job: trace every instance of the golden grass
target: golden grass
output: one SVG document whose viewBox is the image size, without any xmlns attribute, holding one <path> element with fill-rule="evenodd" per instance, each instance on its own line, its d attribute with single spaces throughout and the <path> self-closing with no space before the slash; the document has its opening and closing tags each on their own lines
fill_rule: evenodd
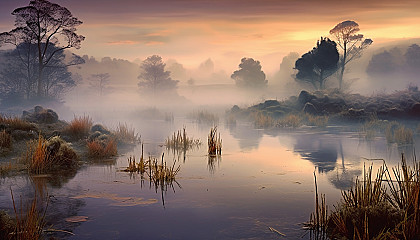
<svg viewBox="0 0 420 240">
<path fill-rule="evenodd" d="M 29 131 L 34 129 L 34 126 L 29 122 L 18 117 L 9 117 L 0 115 L 0 124 L 4 124 L 5 125 L 9 128 L 17 130 Z"/>
<path fill-rule="evenodd" d="M 327 116 L 317 116 L 306 113 L 305 116 L 306 123 L 309 125 L 319 127 L 326 127 L 329 121 L 329 117 Z"/>
<path fill-rule="evenodd" d="M 107 141 L 98 141 L 100 140 L 88 141 L 87 144 L 88 152 L 88 156 L 92 158 L 106 158 L 114 156 L 118 155 L 117 154 L 117 147 L 116 143 L 114 139 L 111 139 Z"/>
<path fill-rule="evenodd" d="M 93 122 L 91 118 L 87 115 L 83 115 L 83 116 L 76 117 L 76 115 L 74 118 L 66 128 L 65 131 L 66 132 L 73 137 L 78 138 L 82 138 L 87 136 L 93 124 Z"/>
<path fill-rule="evenodd" d="M 158 163 L 158 159 L 153 159 L 149 156 L 149 171 L 148 173 L 150 181 L 154 183 L 155 187 L 156 188 L 161 187 L 165 187 L 171 185 L 175 180 L 176 182 L 176 176 L 179 172 L 180 170 L 180 166 L 179 164 L 177 168 L 176 166 L 176 160 L 174 160 L 174 162 L 172 166 L 168 166 L 166 162 L 163 158 L 165 157 L 162 154 L 162 158 L 161 163 Z"/>
<path fill-rule="evenodd" d="M 255 112 L 252 112 L 250 116 L 256 128 L 269 128 L 274 126 L 275 124 L 275 120 L 270 116 L 263 113 L 259 111 Z"/>
<path fill-rule="evenodd" d="M 385 163 L 379 169 L 375 178 L 372 177 L 372 166 L 363 172 L 363 180 L 356 179 L 355 183 L 351 189 L 342 191 L 342 200 L 329 215 L 323 210 L 326 209 L 325 199 L 321 199 L 321 204 L 319 204 L 317 187 L 315 182 L 316 194 L 316 208 L 315 213 L 311 215 L 310 220 L 306 225 L 313 235 L 324 237 L 315 239 L 405 239 L 409 240 L 416 239 L 420 236 L 420 166 L 414 157 L 412 166 L 407 165 L 404 155 L 402 155 L 401 164 L 389 171 Z"/>
<path fill-rule="evenodd" d="M 210 132 L 208 138 L 208 154 L 211 155 L 221 155 L 222 141 L 219 133 L 218 137 L 217 134 L 217 128 L 216 126 L 212 128 L 211 127 Z"/>
<path fill-rule="evenodd" d="M 38 201 L 37 193 L 34 194 L 34 198 L 31 202 L 26 208 L 25 211 L 21 199 L 19 207 L 16 205 L 13 194 L 11 189 L 11 193 L 14 211 L 16 219 L 16 224 L 15 231 L 11 233 L 12 239 L 25 240 L 29 239 L 33 240 L 42 239 L 43 228 L 45 227 L 46 223 L 45 219 L 45 215 L 47 207 L 46 206 L 43 212 L 39 211 L 38 206 L 39 206 Z M 48 207 L 48 200 L 47 205 Z"/>
<path fill-rule="evenodd" d="M 179 129 L 176 133 L 175 131 L 172 136 L 167 138 L 165 141 L 165 146 L 169 149 L 179 151 L 181 150 L 186 151 L 194 147 L 197 147 L 201 145 L 200 139 L 196 139 L 188 137 L 186 132 L 186 128 L 184 127 L 182 131 L 180 130 Z"/>
<path fill-rule="evenodd" d="M 39 137 L 37 141 L 36 140 L 30 141 L 27 144 L 27 150 L 25 154 L 25 163 L 29 163 L 29 168 L 30 172 L 36 173 L 40 173 L 44 172 L 48 169 L 50 168 L 51 163 L 51 159 L 49 154 L 47 150 L 47 141 L 43 138 L 41 134 L 39 134 Z"/>
<path fill-rule="evenodd" d="M 300 115 L 294 114 L 290 114 L 286 116 L 278 121 L 277 125 L 280 127 L 289 128 L 295 128 L 300 127 L 303 123 L 304 118 Z"/>
<path fill-rule="evenodd" d="M 130 127 L 126 124 L 128 123 L 119 123 L 114 133 L 114 136 L 115 134 L 117 140 L 124 143 L 133 144 L 139 141 L 139 137 L 134 128 L 130 126 Z"/>
<path fill-rule="evenodd" d="M 401 126 L 394 130 L 394 141 L 399 144 L 412 144 L 413 142 L 413 133 L 411 129 L 404 127 L 406 126 Z"/>
</svg>

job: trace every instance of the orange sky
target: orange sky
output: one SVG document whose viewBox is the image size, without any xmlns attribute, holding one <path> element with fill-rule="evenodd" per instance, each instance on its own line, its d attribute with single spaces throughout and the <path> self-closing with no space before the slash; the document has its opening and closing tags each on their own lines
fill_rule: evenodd
<svg viewBox="0 0 420 240">
<path fill-rule="evenodd" d="M 131 60 L 138 58 L 143 59 L 152 54 L 159 54 L 165 59 L 175 59 L 188 67 L 195 67 L 208 58 L 212 58 L 220 68 L 229 69 L 236 68 L 242 57 L 252 57 L 261 61 L 264 69 L 270 72 L 277 70 L 283 56 L 292 51 L 303 53 L 311 49 L 321 36 L 327 36 L 330 29 L 340 22 L 346 20 L 353 20 L 359 23 L 362 33 L 374 40 L 374 44 L 409 38 L 420 38 L 420 0 L 404 1 L 372 0 L 368 2 L 360 0 L 345 1 L 285 0 L 223 0 L 162 0 L 146 1 L 124 0 L 117 1 L 105 0 L 58 0 L 52 1 L 68 8 L 73 14 L 85 23 L 78 28 L 78 32 L 87 37 L 77 54 L 87 54 L 100 58 L 106 56 Z M 13 18 L 10 14 L 15 8 L 26 5 L 28 1 L 0 1 L 0 31 L 7 31 L 13 28 Z"/>
</svg>

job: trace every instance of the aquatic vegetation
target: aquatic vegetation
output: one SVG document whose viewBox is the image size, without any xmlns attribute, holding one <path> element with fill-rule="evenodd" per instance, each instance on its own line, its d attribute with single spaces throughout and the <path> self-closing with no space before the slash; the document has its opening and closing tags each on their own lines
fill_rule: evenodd
<svg viewBox="0 0 420 240">
<path fill-rule="evenodd" d="M 174 122 L 174 117 L 173 113 L 165 113 L 165 117 L 164 118 L 166 122 L 172 122 L 170 123 Z"/>
<path fill-rule="evenodd" d="M 128 167 L 123 171 L 127 172 L 134 173 L 136 172 L 142 174 L 145 172 L 147 167 L 148 167 L 147 162 L 144 161 L 143 152 L 143 143 L 142 145 L 142 151 L 139 162 L 137 164 L 136 161 L 135 156 L 131 157 L 131 155 L 128 159 Z"/>
<path fill-rule="evenodd" d="M 4 130 L 0 132 L 0 153 L 10 151 L 12 147 L 12 139 L 11 135 Z"/>
<path fill-rule="evenodd" d="M 211 124 L 217 124 L 219 121 L 219 117 L 216 115 L 212 113 L 208 112 L 204 110 L 200 110 L 202 111 L 194 111 L 194 112 L 190 114 L 190 118 L 195 119 L 198 123 Z"/>
<path fill-rule="evenodd" d="M 23 158 L 23 162 L 28 165 L 29 171 L 33 173 L 43 173 L 58 170 L 67 169 L 74 169 L 78 164 L 77 162 L 78 158 L 76 154 L 72 148 L 63 140 L 58 136 L 45 140 L 40 133 L 38 140 L 33 140 L 28 142 L 26 152 Z"/>
<path fill-rule="evenodd" d="M 16 220 L 15 221 L 15 226 L 14 231 L 8 235 L 12 235 L 12 239 L 32 239 L 36 240 L 38 239 L 42 239 L 43 230 L 46 224 L 45 217 L 46 212 L 48 205 L 48 199 L 47 201 L 47 205 L 42 212 L 39 209 L 39 205 L 38 201 L 37 193 L 34 194 L 34 198 L 28 205 L 24 211 L 23 207 L 22 200 L 18 206 L 16 203 L 11 189 L 12 202 Z"/>
<path fill-rule="evenodd" d="M 379 168 L 375 179 L 372 176 L 372 166 L 363 172 L 363 181 L 357 178 L 351 189 L 342 191 L 342 199 L 332 212 L 328 214 L 325 198 L 321 196 L 321 203 L 318 202 L 318 194 L 315 177 L 316 198 L 315 213 L 311 214 L 310 221 L 304 225 L 315 237 L 315 239 L 417 239 L 420 234 L 420 166 L 414 157 L 412 166 L 407 165 L 404 155 L 402 155 L 401 164 L 389 170 L 385 163 Z"/>
<path fill-rule="evenodd" d="M 4 125 L 8 128 L 12 129 L 17 130 L 29 131 L 34 129 L 34 125 L 29 122 L 18 117 L 12 117 L 2 116 L 0 113 L 0 125 Z"/>
<path fill-rule="evenodd" d="M 114 156 L 118 155 L 117 154 L 117 145 L 114 139 L 110 139 L 101 141 L 96 139 L 97 140 L 89 141 L 87 142 L 88 154 L 89 157 L 94 158 L 106 158 Z"/>
<path fill-rule="evenodd" d="M 66 128 L 65 131 L 67 133 L 71 136 L 79 139 L 85 137 L 89 134 L 89 130 L 90 130 L 93 124 L 93 122 L 91 118 L 87 115 L 83 115 L 83 116 L 76 117 L 76 115 L 74 118 Z"/>
<path fill-rule="evenodd" d="M 149 157 L 148 164 L 149 165 L 147 174 L 148 172 L 149 179 L 154 185 L 156 189 L 160 186 L 161 188 L 165 188 L 168 186 L 172 186 L 173 182 L 176 182 L 176 175 L 179 173 L 180 169 L 180 165 L 177 166 L 179 167 L 175 167 L 176 163 L 175 159 L 174 162 L 172 166 L 168 166 L 166 162 L 165 160 L 164 162 L 164 155 L 162 155 L 161 163 L 158 163 L 158 159 Z"/>
<path fill-rule="evenodd" d="M 228 125 L 232 125 L 230 126 L 236 125 L 237 120 L 236 119 L 235 114 L 230 113 L 228 114 L 227 114 L 225 118 L 225 123 Z"/>
<path fill-rule="evenodd" d="M 114 134 L 117 140 L 120 142 L 126 143 L 133 144 L 139 141 L 140 138 L 133 127 L 130 127 L 126 124 L 128 123 L 119 123 L 115 131 L 114 130 Z"/>
<path fill-rule="evenodd" d="M 191 138 L 187 136 L 186 129 L 184 126 L 183 131 L 179 130 L 176 132 L 174 132 L 172 136 L 167 138 L 165 141 L 165 145 L 167 149 L 171 149 L 179 151 L 181 150 L 186 151 L 194 147 L 197 147 L 201 145 L 201 141 L 198 139 Z"/>
<path fill-rule="evenodd" d="M 401 126 L 394 130 L 394 141 L 398 143 L 399 144 L 412 144 L 413 142 L 413 134 L 412 130 L 407 128 L 403 126 Z"/>
<path fill-rule="evenodd" d="M 329 117 L 327 116 L 317 116 L 310 114 L 306 113 L 305 115 L 305 119 L 307 124 L 310 125 L 318 127 L 323 127 L 327 126 L 327 125 L 329 121 Z"/>
<path fill-rule="evenodd" d="M 217 128 L 216 126 L 212 128 L 211 127 L 210 132 L 208 138 L 208 154 L 211 155 L 221 155 L 222 141 L 219 133 L 218 137 L 217 134 Z"/>
<path fill-rule="evenodd" d="M 275 124 L 275 120 L 270 116 L 259 111 L 255 112 L 253 112 L 250 116 L 252 121 L 253 121 L 255 127 L 258 128 L 266 128 L 273 127 Z"/>
<path fill-rule="evenodd" d="M 294 114 L 290 114 L 280 119 L 279 120 L 277 124 L 278 127 L 287 128 L 295 128 L 300 127 L 303 123 L 303 117 L 300 115 Z"/>
</svg>

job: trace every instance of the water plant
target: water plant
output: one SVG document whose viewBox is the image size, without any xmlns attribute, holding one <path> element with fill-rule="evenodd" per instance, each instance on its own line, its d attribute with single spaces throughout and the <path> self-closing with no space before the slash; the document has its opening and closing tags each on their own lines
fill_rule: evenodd
<svg viewBox="0 0 420 240">
<path fill-rule="evenodd" d="M 325 203 L 325 195 L 319 204 L 317 187 L 315 182 L 316 194 L 315 212 L 311 216 L 309 221 L 305 226 L 311 233 L 314 239 L 410 239 L 417 239 L 420 234 L 420 166 L 414 157 L 412 166 L 408 165 L 404 155 L 401 156 L 401 164 L 389 170 L 385 163 L 378 169 L 376 178 L 372 178 L 372 166 L 364 169 L 363 180 L 357 178 L 353 186 L 348 190 L 342 190 L 342 198 L 339 204 L 335 206 L 333 211 L 328 215 L 328 211 L 323 210 L 328 208 Z"/>
<path fill-rule="evenodd" d="M 254 112 L 250 115 L 251 119 L 253 122 L 255 127 L 258 128 L 266 128 L 273 127 L 275 124 L 275 120 L 270 116 L 259 111 L 255 111 L 257 112 Z"/>
<path fill-rule="evenodd" d="M 117 154 L 117 145 L 114 139 L 110 139 L 100 140 L 96 139 L 92 141 L 87 141 L 88 156 L 92 158 L 106 158 L 110 157 L 118 155 Z"/>
<path fill-rule="evenodd" d="M 115 131 L 114 130 L 114 134 L 117 140 L 120 142 L 131 144 L 133 144 L 139 141 L 141 139 L 140 138 L 133 127 L 127 125 L 127 123 L 119 123 Z"/>
<path fill-rule="evenodd" d="M 81 139 L 81 138 L 85 137 L 89 134 L 89 130 L 90 130 L 93 124 L 93 122 L 89 115 L 84 115 L 78 117 L 74 116 L 74 118 L 69 124 L 66 128 L 65 131 L 66 133 L 75 138 Z"/>
<path fill-rule="evenodd" d="M 222 141 L 219 132 L 219 135 L 217 135 L 217 126 L 216 126 L 212 128 L 211 127 L 208 137 L 208 154 L 211 155 L 221 155 Z"/>
<path fill-rule="evenodd" d="M 179 151 L 181 150 L 186 151 L 192 148 L 197 147 L 201 145 L 201 141 L 198 139 L 191 138 L 187 136 L 186 130 L 185 126 L 182 131 L 180 130 L 179 130 L 165 140 L 165 145 L 167 149 L 171 149 L 175 151 Z"/>
<path fill-rule="evenodd" d="M 162 154 L 162 157 L 160 163 L 159 163 L 158 159 L 149 157 L 149 164 L 148 173 L 150 181 L 153 182 L 156 188 L 171 185 L 177 179 L 175 179 L 180 170 L 180 166 L 179 164 L 177 168 L 176 166 L 176 161 L 175 159 L 172 166 L 168 166 L 166 162 L 165 160 L 164 162 L 164 154 Z"/>
<path fill-rule="evenodd" d="M 278 127 L 287 128 L 296 128 L 302 125 L 303 121 L 303 117 L 301 115 L 295 114 L 290 114 L 280 119 L 279 120 L 277 124 Z"/>
<path fill-rule="evenodd" d="M 204 110 L 199 110 L 201 111 L 195 111 L 190 114 L 190 118 L 195 119 L 198 123 L 211 124 L 216 124 L 219 122 L 219 118 L 218 116 L 214 114 Z"/>
</svg>

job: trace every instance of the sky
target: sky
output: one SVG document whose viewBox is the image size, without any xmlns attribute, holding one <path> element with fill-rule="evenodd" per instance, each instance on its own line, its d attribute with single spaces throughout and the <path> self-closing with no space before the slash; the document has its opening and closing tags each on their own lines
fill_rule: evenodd
<svg viewBox="0 0 420 240">
<path fill-rule="evenodd" d="M 420 0 L 391 1 L 387 0 L 355 0 L 349 1 L 331 0 L 154 0 L 58 0 L 51 1 L 69 9 L 73 15 L 83 21 L 77 32 L 87 37 L 77 54 L 94 56 L 98 59 L 106 56 L 125 59 L 132 61 L 136 59 L 142 60 L 153 54 L 161 55 L 165 60 L 174 59 L 188 67 L 196 67 L 209 57 L 215 62 L 215 66 L 228 71 L 236 68 L 242 57 L 251 57 L 261 61 L 264 70 L 273 72 L 278 70 L 282 58 L 290 52 L 304 53 L 310 50 L 321 36 L 329 37 L 329 30 L 339 23 L 346 20 L 354 20 L 360 25 L 361 33 L 378 44 L 399 40 L 414 38 L 420 38 Z M 12 30 L 15 18 L 10 14 L 15 8 L 28 5 L 29 1 L 17 0 L 0 0 L 0 32 Z"/>
</svg>

